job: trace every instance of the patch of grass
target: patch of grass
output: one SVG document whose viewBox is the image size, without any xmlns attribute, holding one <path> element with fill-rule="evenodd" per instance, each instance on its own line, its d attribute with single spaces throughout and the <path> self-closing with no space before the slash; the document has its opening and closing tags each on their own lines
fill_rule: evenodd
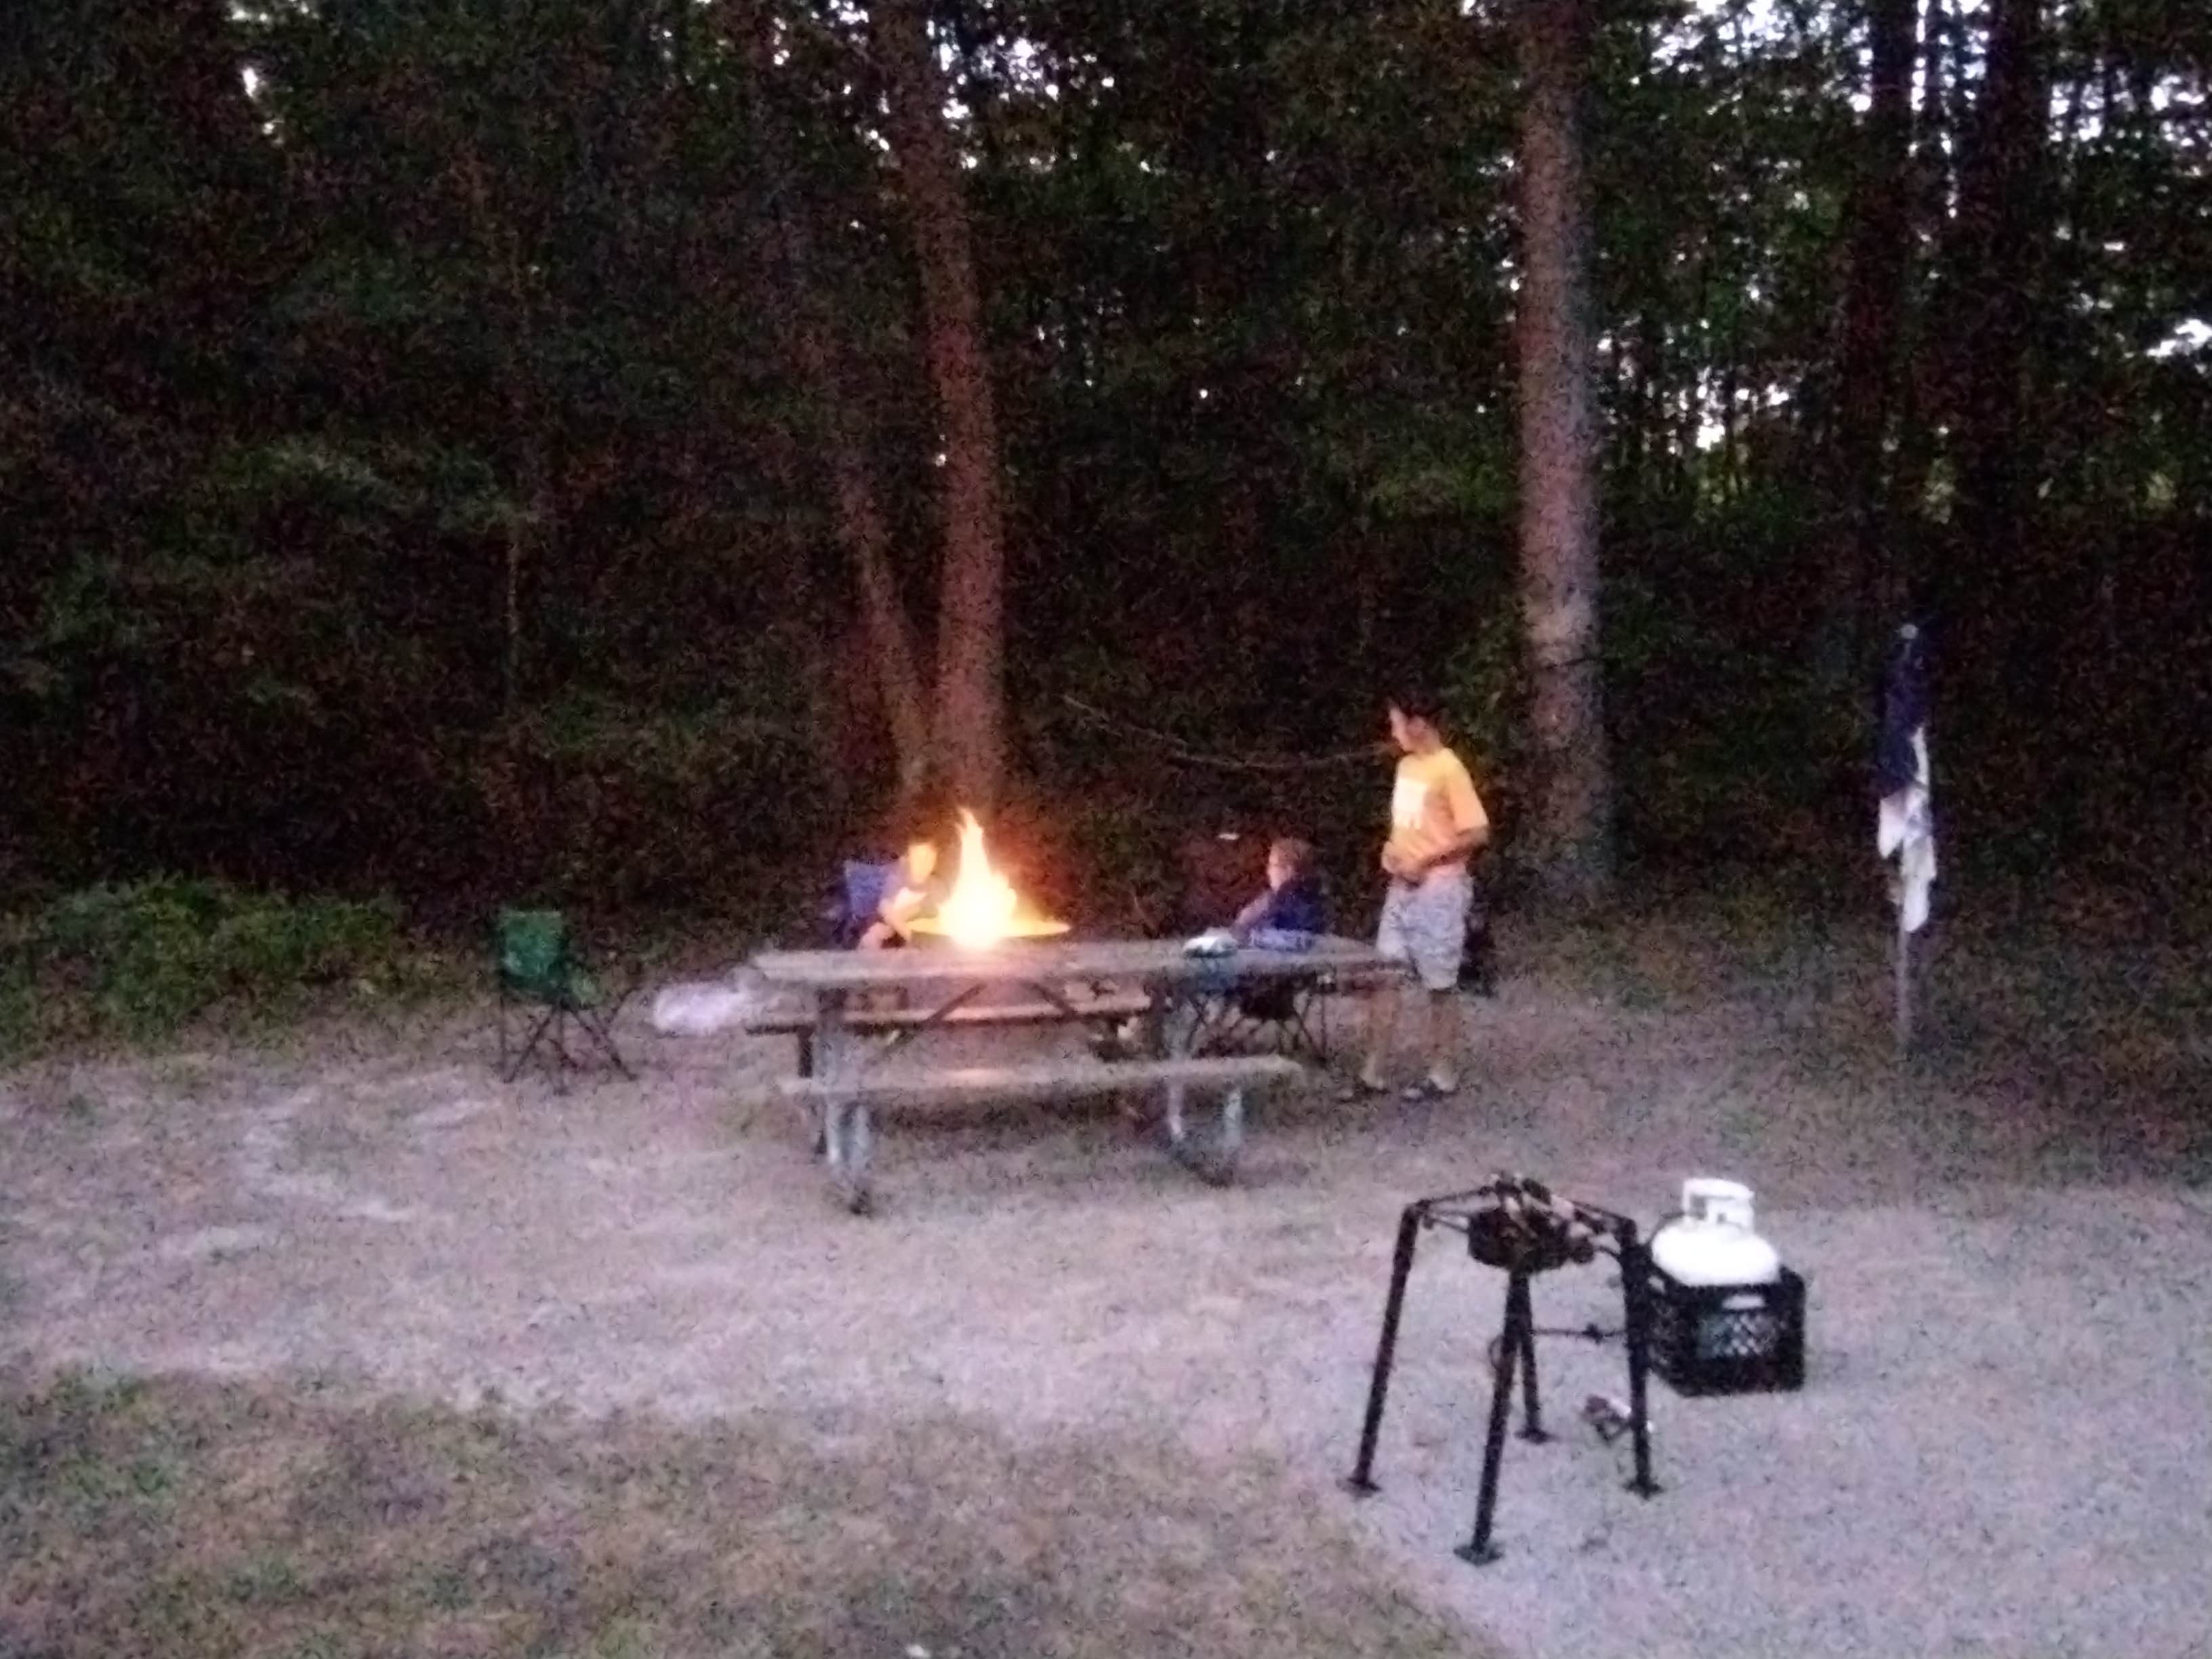
<svg viewBox="0 0 2212 1659">
<path fill-rule="evenodd" d="M 0 1056 L 32 1052 L 60 1043 L 117 1037 L 140 1042 L 165 1037 L 210 1012 L 225 1012 L 250 1022 L 294 1018 L 318 999 L 387 1000 L 421 997 L 442 988 L 449 974 L 403 935 L 397 908 L 386 902 L 283 898 L 209 881 L 158 878 L 131 884 L 100 885 L 61 896 L 29 912 L 0 919 Z"/>
<path fill-rule="evenodd" d="M 175 1099 L 196 1103 L 211 1098 L 222 1080 L 220 1071 L 203 1057 L 172 1056 L 158 1063 L 154 1069 L 154 1082 L 161 1093 Z"/>
<path fill-rule="evenodd" d="M 195 1659 L 346 1659 L 374 1653 L 628 1659 L 867 1654 L 1107 1659 L 1159 1650 L 1303 1659 L 1359 1653 L 1480 1655 L 1469 1633 L 1414 1606 L 1264 1463 L 1199 1467 L 1167 1443 L 1072 1436 L 1031 1447 L 957 1418 L 821 1425 L 775 1415 L 693 1429 L 639 1416 L 597 1421 L 373 1404 L 179 1381 L 116 1386 L 70 1381 L 0 1393 L 0 1649 L 59 1659 L 136 1652 Z"/>
<path fill-rule="evenodd" d="M 231 1599 L 245 1604 L 278 1607 L 302 1600 L 307 1590 L 290 1555 L 282 1553 L 269 1553 L 248 1558 L 231 1572 L 225 1587 Z"/>
<path fill-rule="evenodd" d="M 83 1085 L 70 1073 L 27 1079 L 21 1097 L 27 1109 L 52 1122 L 76 1128 L 88 1128 L 96 1124 L 106 1103 L 97 1091 Z"/>
</svg>

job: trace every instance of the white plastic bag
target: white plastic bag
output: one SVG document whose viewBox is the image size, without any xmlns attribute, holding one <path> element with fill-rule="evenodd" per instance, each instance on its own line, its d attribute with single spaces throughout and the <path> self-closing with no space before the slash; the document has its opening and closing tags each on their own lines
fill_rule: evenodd
<svg viewBox="0 0 2212 1659">
<path fill-rule="evenodd" d="M 672 984 L 655 995 L 650 1019 L 654 1030 L 663 1035 L 692 1036 L 713 1035 L 742 1023 L 754 1008 L 754 998 L 744 988 L 724 981 Z"/>
</svg>

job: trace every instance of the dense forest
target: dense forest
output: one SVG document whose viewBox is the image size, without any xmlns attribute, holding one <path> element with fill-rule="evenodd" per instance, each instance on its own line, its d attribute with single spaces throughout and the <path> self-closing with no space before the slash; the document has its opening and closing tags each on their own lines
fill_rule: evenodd
<svg viewBox="0 0 2212 1659">
<path fill-rule="evenodd" d="M 1300 822 L 1341 846 L 1376 808 L 1374 766 L 1321 763 L 1376 739 L 1384 687 L 1410 672 L 1440 685 L 1509 828 L 1534 792 L 1519 316 L 1537 200 L 1530 15 L 1564 11 L 1583 217 L 1602 714 L 1619 849 L 1628 863 L 1857 857 L 1870 872 L 1873 693 L 1888 630 L 1917 617 L 1935 641 L 1937 788 L 1949 857 L 2151 882 L 2202 866 L 2212 769 L 2212 7 L 2191 0 L 41 0 L 0 21 L 0 888 L 18 895 L 161 871 L 467 908 L 503 893 L 708 907 L 813 868 L 928 790 L 992 799 L 1066 883 L 1136 891 L 1172 836 L 1235 817 Z"/>
</svg>

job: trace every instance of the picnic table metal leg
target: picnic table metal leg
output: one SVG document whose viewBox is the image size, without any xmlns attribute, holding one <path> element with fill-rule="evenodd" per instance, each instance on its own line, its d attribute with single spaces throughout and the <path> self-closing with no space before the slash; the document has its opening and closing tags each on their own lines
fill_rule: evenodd
<svg viewBox="0 0 2212 1659">
<path fill-rule="evenodd" d="M 856 1213 L 866 1213 L 871 1204 L 867 1175 L 871 1136 L 868 1107 L 838 1085 L 850 1082 L 858 1068 L 860 1058 L 844 1024 L 842 1000 L 828 995 L 818 1005 L 814 1057 L 821 1076 L 833 1085 L 822 1112 L 821 1140 L 833 1182 L 848 1208 Z"/>
<path fill-rule="evenodd" d="M 872 1135 L 869 1107 L 848 1093 L 830 1097 L 825 1110 L 825 1136 L 829 1166 L 836 1190 L 847 1208 L 855 1214 L 867 1213 L 872 1204 L 868 1173 Z"/>
<path fill-rule="evenodd" d="M 1244 1091 L 1240 1087 L 1230 1087 L 1221 1097 L 1213 1144 L 1202 1153 L 1194 1146 L 1188 1122 L 1187 1085 L 1176 1081 L 1163 1085 L 1164 1115 L 1168 1147 L 1172 1156 L 1197 1170 L 1211 1184 L 1224 1185 L 1231 1181 L 1243 1133 Z M 1164 994 L 1157 1001 L 1153 1028 L 1155 1053 L 1162 1058 L 1188 1059 L 1198 1050 L 1205 1027 L 1205 1007 L 1202 1000 Z"/>
<path fill-rule="evenodd" d="M 814 1112 L 817 1149 L 834 1180 L 841 1180 L 844 1162 L 844 1102 L 838 1094 L 825 1095 Z M 846 1061 L 832 1015 L 826 1007 L 817 1028 L 815 1058 L 817 1076 L 834 1084 L 842 1080 Z"/>
<path fill-rule="evenodd" d="M 1168 993 L 1157 994 L 1145 1018 L 1146 1047 L 1152 1059 L 1175 1058 L 1182 1052 L 1182 1003 Z M 1163 1120 L 1170 1151 L 1180 1158 L 1186 1140 L 1185 1091 L 1180 1085 L 1163 1085 L 1161 1096 Z"/>
<path fill-rule="evenodd" d="M 824 993 L 815 997 L 814 1024 L 797 1033 L 797 1075 L 803 1079 L 811 1079 L 823 1073 L 824 1056 L 833 1066 L 836 1060 L 836 1042 L 842 1000 L 834 993 Z M 825 1105 L 801 1104 L 800 1112 L 803 1124 L 811 1138 L 812 1155 L 830 1161 L 832 1150 L 829 1110 Z M 827 1041 L 817 1034 L 827 1032 Z"/>
<path fill-rule="evenodd" d="M 1213 1154 L 1206 1173 L 1208 1180 L 1218 1186 L 1232 1183 L 1243 1138 L 1245 1091 L 1240 1086 L 1232 1086 L 1224 1091 L 1219 1109 L 1218 1131 Z"/>
<path fill-rule="evenodd" d="M 1176 997 L 1164 999 L 1165 1010 L 1162 1054 L 1163 1058 L 1188 1058 L 1194 1051 L 1202 1014 L 1198 1006 Z M 1170 1148 L 1179 1156 L 1188 1151 L 1187 1089 L 1182 1083 L 1170 1083 L 1164 1086 L 1165 1119 Z"/>
<path fill-rule="evenodd" d="M 865 1100 L 853 1099 L 847 1103 L 844 1195 L 848 1208 L 855 1214 L 865 1214 L 871 1209 L 872 1202 L 868 1169 L 872 1147 L 871 1109 Z"/>
</svg>

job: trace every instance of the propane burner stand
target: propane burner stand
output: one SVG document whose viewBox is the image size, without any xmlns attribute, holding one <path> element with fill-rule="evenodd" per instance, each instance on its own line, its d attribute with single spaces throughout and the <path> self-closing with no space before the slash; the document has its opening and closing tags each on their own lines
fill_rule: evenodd
<svg viewBox="0 0 2212 1659">
<path fill-rule="evenodd" d="M 1530 1282 L 1534 1274 L 1608 1255 L 1620 1266 L 1634 1470 L 1628 1489 L 1647 1498 L 1661 1490 L 1652 1474 L 1647 1405 L 1650 1328 L 1648 1254 L 1632 1219 L 1559 1195 L 1528 1177 L 1502 1174 L 1486 1187 L 1413 1201 L 1401 1214 L 1355 1470 L 1345 1484 L 1360 1496 L 1377 1490 L 1372 1474 L 1407 1285 L 1420 1234 L 1437 1227 L 1464 1236 L 1471 1258 L 1509 1274 L 1503 1328 L 1492 1349 L 1493 1384 L 1474 1531 L 1455 1553 L 1472 1564 L 1486 1564 L 1498 1558 L 1491 1540 L 1505 1436 L 1516 1374 L 1524 1396 L 1522 1437 L 1535 1443 L 1548 1438 L 1541 1425 Z"/>
</svg>

